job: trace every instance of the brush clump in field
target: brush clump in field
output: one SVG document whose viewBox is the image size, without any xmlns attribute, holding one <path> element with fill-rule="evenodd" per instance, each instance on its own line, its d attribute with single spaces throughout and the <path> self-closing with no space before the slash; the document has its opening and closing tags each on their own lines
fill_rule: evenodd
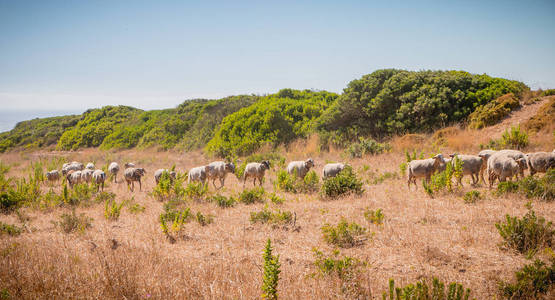
<svg viewBox="0 0 555 300">
<path fill-rule="evenodd" d="M 17 236 L 21 234 L 23 230 L 23 229 L 15 225 L 0 222 L 0 236 L 4 234 L 6 234 L 10 236 Z"/>
<path fill-rule="evenodd" d="M 484 127 L 493 125 L 499 122 L 504 118 L 510 114 L 512 110 L 514 110 L 520 107 L 519 100 L 514 94 L 510 93 L 502 96 L 493 101 L 486 104 L 478 107 L 474 112 L 469 115 L 469 127 L 472 129 L 480 129 Z"/>
<path fill-rule="evenodd" d="M 237 202 L 237 200 L 232 196 L 227 197 L 223 195 L 218 194 L 211 196 L 209 199 L 210 202 L 212 202 L 216 203 L 219 207 L 224 208 L 229 208 L 234 206 Z"/>
<path fill-rule="evenodd" d="M 455 190 L 453 190 L 452 178 L 459 180 L 463 175 L 463 162 L 456 156 L 452 161 L 452 163 L 447 163 L 444 171 L 434 173 L 431 177 L 429 185 L 424 179 L 422 182 L 424 189 L 429 196 L 433 198 L 436 194 L 440 192 L 447 193 L 451 193 Z"/>
<path fill-rule="evenodd" d="M 273 224 L 287 224 L 293 221 L 293 213 L 289 211 L 284 211 L 278 210 L 274 211 L 270 210 L 266 205 L 261 211 L 255 212 L 250 212 L 250 222 L 254 224 L 256 223 L 260 223 L 264 224 L 268 223 Z"/>
<path fill-rule="evenodd" d="M 305 192 L 309 193 L 318 191 L 320 183 L 319 178 L 315 171 L 311 170 L 306 174 L 304 178 L 298 178 L 297 176 L 290 174 L 286 171 L 282 169 L 277 174 L 277 180 L 276 184 L 279 189 L 287 192 L 296 193 Z"/>
<path fill-rule="evenodd" d="M 507 213 L 505 222 L 499 222 L 495 224 L 496 228 L 503 239 L 506 246 L 523 254 L 532 255 L 543 247 L 552 247 L 555 243 L 555 230 L 552 226 L 552 223 L 547 221 L 542 217 L 537 217 L 533 209 L 530 208 L 528 212 L 521 218 L 509 216 Z"/>
<path fill-rule="evenodd" d="M 56 222 L 57 221 L 52 221 L 54 225 L 58 226 L 64 233 L 70 233 L 75 232 L 84 233 L 84 231 L 92 226 L 91 222 L 93 219 L 87 216 L 83 212 L 79 215 L 76 214 L 75 209 L 72 209 L 71 214 L 64 213 L 60 217 L 60 221 Z"/>
<path fill-rule="evenodd" d="M 250 189 L 246 189 L 244 190 L 239 194 L 238 201 L 245 204 L 264 203 L 265 201 L 264 197 L 265 195 L 265 191 L 263 187 L 255 187 L 257 188 Z"/>
<path fill-rule="evenodd" d="M 273 255 L 273 248 L 271 244 L 271 240 L 269 238 L 264 249 L 263 257 L 264 263 L 263 267 L 262 290 L 262 299 L 269 300 L 277 300 L 278 298 L 277 288 L 278 286 L 280 270 L 281 265 L 279 261 L 279 255 Z"/>
<path fill-rule="evenodd" d="M 362 187 L 363 183 L 356 175 L 353 170 L 351 166 L 346 165 L 344 169 L 338 174 L 334 177 L 328 178 L 324 180 L 321 190 L 321 195 L 328 198 L 335 198 L 350 193 L 361 194 L 365 191 Z"/>
<path fill-rule="evenodd" d="M 322 233 L 325 241 L 330 244 L 343 248 L 348 248 L 356 246 L 362 244 L 366 239 L 366 228 L 365 228 L 354 222 L 350 223 L 343 217 L 337 225 L 332 225 L 328 223 L 324 224 L 321 228 Z"/>
<path fill-rule="evenodd" d="M 472 191 L 467 192 L 463 197 L 464 202 L 468 204 L 473 204 L 477 202 L 479 200 L 483 198 L 480 192 L 476 190 L 472 190 Z"/>
<path fill-rule="evenodd" d="M 389 284 L 389 292 L 383 292 L 382 299 L 416 300 L 437 299 L 443 299 L 456 300 L 469 299 L 471 292 L 470 288 L 465 289 L 461 284 L 455 282 L 451 283 L 447 286 L 447 290 L 445 289 L 446 284 L 434 277 L 430 287 L 429 283 L 424 280 L 420 281 L 415 284 L 409 284 L 403 287 L 396 287 L 393 279 L 390 279 Z"/>
<path fill-rule="evenodd" d="M 315 260 L 313 263 L 316 268 L 318 272 L 312 275 L 327 276 L 336 276 L 342 280 L 351 280 L 355 277 L 356 273 L 360 272 L 360 268 L 366 265 L 366 264 L 355 258 L 348 256 L 340 256 L 339 250 L 334 250 L 332 255 L 327 256 L 321 251 L 314 247 L 313 252 Z"/>
<path fill-rule="evenodd" d="M 499 286 L 500 294 L 508 299 L 541 299 L 541 297 L 549 292 L 554 293 L 553 288 L 555 285 L 555 256 L 552 256 L 550 260 L 550 265 L 538 259 L 536 259 L 533 263 L 524 265 L 520 270 L 515 272 L 516 282 L 500 282 Z"/>
<path fill-rule="evenodd" d="M 358 142 L 351 143 L 351 145 L 344 151 L 352 158 L 360 158 L 367 154 L 377 155 L 391 150 L 391 145 L 387 143 L 379 143 L 373 139 L 369 138 L 367 139 L 360 137 Z"/>
<path fill-rule="evenodd" d="M 378 209 L 374 211 L 367 208 L 364 212 L 364 216 L 367 221 L 372 224 L 378 225 L 382 225 L 385 217 L 381 208 Z"/>
<path fill-rule="evenodd" d="M 501 196 L 510 193 L 516 193 L 524 195 L 527 198 L 534 198 L 549 202 L 555 200 L 555 179 L 555 169 L 553 168 L 548 170 L 544 176 L 540 178 L 529 176 L 514 182 L 510 181 L 500 182 L 497 187 L 495 194 Z"/>
<path fill-rule="evenodd" d="M 114 199 L 110 200 L 106 200 L 105 203 L 105 210 L 104 215 L 106 219 L 112 221 L 116 221 L 118 220 L 121 213 L 122 208 L 126 201 L 122 201 L 118 204 Z"/>
</svg>

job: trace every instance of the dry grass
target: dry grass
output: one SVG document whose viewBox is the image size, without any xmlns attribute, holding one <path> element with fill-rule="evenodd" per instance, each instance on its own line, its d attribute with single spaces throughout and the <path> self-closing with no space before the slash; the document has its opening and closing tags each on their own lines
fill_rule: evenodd
<svg viewBox="0 0 555 300">
<path fill-rule="evenodd" d="M 524 215 L 526 200 L 516 197 L 506 199 L 494 197 L 484 188 L 478 188 L 487 196 L 473 205 L 465 204 L 461 197 L 462 193 L 430 199 L 420 186 L 417 192 L 407 193 L 405 178 L 387 180 L 380 184 L 364 187 L 366 191 L 362 196 L 350 196 L 333 201 L 320 201 L 316 194 L 292 194 L 277 192 L 287 200 L 279 209 L 296 212 L 298 231 L 274 228 L 270 225 L 250 225 L 249 212 L 260 210 L 264 204 L 242 205 L 224 209 L 210 203 L 191 203 L 191 210 L 214 215 L 214 223 L 204 227 L 194 222 L 187 224 L 184 233 L 175 244 L 170 244 L 161 232 L 158 220 L 163 204 L 147 194 L 154 188 L 153 170 L 176 165 L 176 170 L 183 171 L 208 161 L 200 152 L 185 153 L 142 151 L 102 152 L 91 148 L 78 152 L 9 153 L 0 156 L 1 162 L 13 165 L 10 176 L 26 176 L 30 162 L 46 157 L 60 156 L 67 160 L 94 161 L 99 168 L 113 160 L 121 162 L 132 161 L 148 170 L 142 192 L 129 193 L 124 183 L 109 184 L 105 190 L 117 193 L 116 201 L 132 198 L 146 208 L 145 213 L 131 214 L 125 207 L 118 221 L 110 222 L 103 217 L 103 204 L 76 210 L 93 218 L 93 227 L 82 234 L 63 234 L 51 224 L 66 210 L 61 208 L 48 212 L 24 209 L 29 218 L 27 232 L 17 237 L 3 237 L 0 241 L 0 289 L 7 289 L 14 298 L 123 298 L 131 299 L 158 298 L 254 299 L 260 296 L 262 252 L 266 239 L 271 238 L 282 263 L 278 293 L 283 299 L 354 298 L 356 294 L 342 292 L 340 279 L 309 276 L 314 272 L 312 251 L 314 247 L 329 253 L 333 249 L 322 239 L 320 227 L 325 223 L 337 223 L 342 217 L 368 227 L 374 237 L 360 246 L 341 251 L 369 264 L 357 278 L 356 293 L 366 297 L 371 293 L 375 298 L 387 289 L 387 278 L 393 278 L 400 284 L 434 276 L 446 281 L 457 281 L 472 289 L 474 296 L 480 299 L 490 298 L 497 293 L 497 280 L 512 278 L 512 273 L 526 262 L 523 256 L 498 248 L 501 239 L 494 226 L 505 214 Z M 362 174 L 365 164 L 374 170 L 396 172 L 404 157 L 401 151 L 351 160 L 350 164 Z M 316 142 L 312 138 L 289 148 L 292 152 L 283 154 L 290 160 L 313 156 L 320 167 L 328 160 L 343 161 L 340 153 L 316 153 Z M 362 214 L 366 208 L 375 209 L 382 208 L 386 218 L 383 226 L 369 225 Z M 231 174 L 222 193 L 228 195 L 240 192 L 242 184 Z M 548 218 L 555 215 L 555 203 L 536 202 L 535 209 Z M 271 193 L 276 174 L 271 170 L 263 187 Z M 0 222 L 19 223 L 15 214 L 0 216 Z M 407 146 L 403 138 L 393 142 L 397 150 Z M 456 136 L 466 131 L 455 131 Z M 470 190 L 468 183 L 464 191 Z"/>
</svg>

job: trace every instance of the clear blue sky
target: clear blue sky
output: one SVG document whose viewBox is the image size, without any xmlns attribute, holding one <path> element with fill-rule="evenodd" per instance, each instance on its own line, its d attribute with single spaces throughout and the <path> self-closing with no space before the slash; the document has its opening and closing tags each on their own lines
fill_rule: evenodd
<svg viewBox="0 0 555 300">
<path fill-rule="evenodd" d="M 212 98 L 244 93 L 270 93 L 286 87 L 302 89 L 311 88 L 341 92 L 349 81 L 380 68 L 425 69 L 456 69 L 520 80 L 534 88 L 555 88 L 555 1 L 411 1 L 407 3 L 399 1 L 63 1 L 0 1 L 0 102 L 3 110 L 20 109 L 79 110 L 111 104 L 124 104 L 146 109 L 174 107 L 185 99 L 200 97 Z"/>
</svg>

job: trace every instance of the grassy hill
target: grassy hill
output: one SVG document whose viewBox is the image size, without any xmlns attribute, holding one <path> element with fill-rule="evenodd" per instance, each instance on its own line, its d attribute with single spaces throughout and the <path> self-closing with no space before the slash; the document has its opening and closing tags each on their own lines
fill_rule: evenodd
<svg viewBox="0 0 555 300">
<path fill-rule="evenodd" d="M 318 132 L 323 144 L 347 145 L 361 136 L 381 138 L 403 133 L 426 132 L 457 123 L 465 123 L 470 119 L 477 124 L 496 122 L 503 115 L 518 107 L 518 102 L 522 94 L 529 89 L 524 83 L 482 75 L 476 75 L 461 71 L 409 71 L 384 68 L 350 82 L 341 95 L 324 91 L 282 89 L 277 93 L 264 96 L 245 95 L 233 96 L 215 100 L 200 99 L 188 100 L 173 109 L 145 111 L 127 106 L 108 106 L 97 109 L 91 109 L 80 115 L 38 119 L 18 123 L 13 130 L 0 134 L 0 153 L 15 148 L 33 149 L 55 145 L 58 150 L 74 150 L 87 147 L 99 147 L 103 149 L 156 148 L 160 150 L 178 149 L 189 150 L 203 148 L 209 153 L 218 156 L 247 155 L 266 144 L 277 146 Z M 499 97 L 510 93 L 509 100 L 495 101 Z"/>
</svg>

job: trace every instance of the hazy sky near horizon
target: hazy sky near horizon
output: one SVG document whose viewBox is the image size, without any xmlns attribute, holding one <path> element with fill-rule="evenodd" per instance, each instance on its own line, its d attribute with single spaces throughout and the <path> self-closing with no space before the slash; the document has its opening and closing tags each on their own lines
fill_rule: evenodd
<svg viewBox="0 0 555 300">
<path fill-rule="evenodd" d="M 286 1 L 0 1 L 0 110 L 79 110 L 106 105 L 125 104 L 145 109 L 173 107 L 189 98 L 214 98 L 237 94 L 258 94 L 275 92 L 281 88 L 318 89 L 341 92 L 349 81 L 382 68 L 397 68 L 413 70 L 434 69 L 456 69 L 519 80 L 534 88 L 555 88 L 555 1 Z"/>
</svg>

